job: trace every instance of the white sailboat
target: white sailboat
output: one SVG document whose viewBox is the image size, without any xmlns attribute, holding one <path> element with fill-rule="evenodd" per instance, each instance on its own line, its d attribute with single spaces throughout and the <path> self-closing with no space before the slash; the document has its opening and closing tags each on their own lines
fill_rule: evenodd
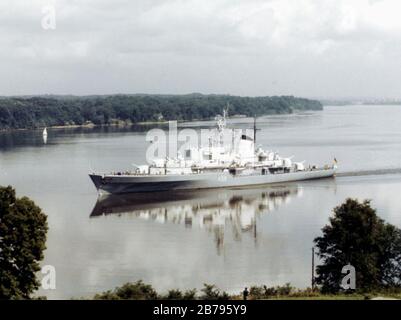
<svg viewBox="0 0 401 320">
<path fill-rule="evenodd" d="M 47 134 L 47 128 L 45 127 L 42 133 L 44 145 L 45 144 L 47 143 L 48 132 Z"/>
</svg>

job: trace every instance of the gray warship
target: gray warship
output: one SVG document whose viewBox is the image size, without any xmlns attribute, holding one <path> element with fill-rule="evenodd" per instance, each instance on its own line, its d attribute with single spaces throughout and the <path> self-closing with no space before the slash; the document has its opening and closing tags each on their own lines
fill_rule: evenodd
<svg viewBox="0 0 401 320">
<path fill-rule="evenodd" d="M 190 190 L 224 188 L 240 188 L 315 179 L 334 177 L 337 169 L 336 159 L 332 165 L 325 165 L 321 167 L 310 165 L 306 166 L 303 162 L 295 162 L 289 157 L 282 157 L 276 152 L 268 151 L 256 146 L 256 118 L 254 123 L 253 136 L 237 132 L 231 129 L 226 128 L 226 120 L 227 114 L 225 110 L 222 116 L 216 116 L 217 127 L 213 136 L 209 138 L 209 146 L 191 147 L 184 151 L 184 157 L 180 154 L 173 158 L 166 157 L 152 160 L 149 164 L 138 166 L 133 170 L 122 172 L 101 173 L 91 172 L 89 176 L 100 194 L 115 194 L 153 192 L 180 190 Z M 225 145 L 223 137 L 228 132 L 232 135 L 233 144 Z"/>
</svg>

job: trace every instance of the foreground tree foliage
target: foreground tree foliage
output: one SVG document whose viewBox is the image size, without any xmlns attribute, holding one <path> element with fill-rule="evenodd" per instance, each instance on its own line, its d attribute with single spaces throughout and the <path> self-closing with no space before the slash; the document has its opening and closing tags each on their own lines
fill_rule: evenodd
<svg viewBox="0 0 401 320">
<path fill-rule="evenodd" d="M 330 218 L 330 224 L 322 228 L 323 236 L 316 238 L 315 242 L 318 249 L 318 254 L 324 264 L 317 267 L 317 277 L 316 282 L 321 285 L 322 292 L 337 292 L 341 290 L 340 283 L 345 274 L 341 274 L 343 266 L 350 264 L 356 269 L 356 291 L 365 292 L 389 288 L 399 288 L 401 284 L 401 230 L 390 224 L 386 223 L 378 217 L 375 211 L 367 200 L 361 203 L 352 199 L 347 199 L 344 203 L 334 209 L 334 216 Z"/>
<path fill-rule="evenodd" d="M 221 290 L 216 286 L 211 284 L 204 284 L 203 288 L 198 293 L 196 289 L 182 291 L 178 289 L 172 289 L 167 291 L 167 293 L 157 293 L 152 286 L 141 281 L 133 283 L 127 283 L 120 287 L 95 295 L 93 299 L 100 300 L 155 300 L 159 299 L 166 300 L 243 300 L 243 292 L 239 292 L 231 294 Z M 288 283 L 282 286 L 269 287 L 265 286 L 250 286 L 248 300 L 255 300 L 278 299 L 312 299 L 316 300 L 335 299 L 368 299 L 380 296 L 393 297 L 399 299 L 401 298 L 401 290 L 398 288 L 389 288 L 362 294 L 358 293 L 350 294 L 324 294 L 316 288 L 296 289 Z"/>
<path fill-rule="evenodd" d="M 101 294 L 97 294 L 94 298 L 98 300 L 153 300 L 158 298 L 157 292 L 153 288 L 151 285 L 143 283 L 144 282 L 140 280 L 134 283 L 127 283 L 120 287 L 115 288 L 113 291 L 107 291 Z"/>
<path fill-rule="evenodd" d="M 203 300 L 226 300 L 230 298 L 230 296 L 225 291 L 221 291 L 217 286 L 209 284 L 204 284 L 204 288 L 200 290 L 203 293 L 200 298 Z"/>
<path fill-rule="evenodd" d="M 197 295 L 197 289 L 187 290 L 183 292 L 177 289 L 172 289 L 167 292 L 167 294 L 158 294 L 154 288 L 150 285 L 145 283 L 141 280 L 134 283 L 126 283 L 120 287 L 116 287 L 113 291 L 110 290 L 94 296 L 94 299 L 99 300 L 154 300 L 158 299 L 175 300 L 193 300 L 197 299 L 212 300 L 227 300 L 231 298 L 226 292 L 222 291 L 214 285 L 204 284 L 204 286 L 201 290 L 201 295 Z"/>
<path fill-rule="evenodd" d="M 196 294 L 196 290 L 188 290 L 182 293 L 180 290 L 176 289 L 169 290 L 166 295 L 159 295 L 154 288 L 150 285 L 145 283 L 141 280 L 134 283 L 126 283 L 120 287 L 116 287 L 113 291 L 110 290 L 94 296 L 94 299 L 99 300 L 153 300 L 160 299 L 179 300 L 183 299 L 186 300 L 190 300 L 195 299 Z"/>
<path fill-rule="evenodd" d="M 100 96 L 87 96 L 83 97 L 69 96 L 13 97 L 12 98 L 0 97 L 0 130 L 33 128 L 51 126 L 82 125 L 88 123 L 92 123 L 96 125 L 105 125 L 118 122 L 135 123 L 149 121 L 172 120 L 202 120 L 212 118 L 221 113 L 222 109 L 229 103 L 230 107 L 230 115 L 240 114 L 247 116 L 290 113 L 296 110 L 322 110 L 322 105 L 318 101 L 287 96 L 273 97 L 242 97 L 226 95 L 212 95 L 191 94 L 187 95 L 122 95 Z"/>
<path fill-rule="evenodd" d="M 36 278 L 36 273 L 40 270 L 39 261 L 43 259 L 43 252 L 45 248 L 46 236 L 48 228 L 46 215 L 28 197 L 16 198 L 15 191 L 11 186 L 8 187 L 0 187 L 0 299 L 25 299 L 29 298 L 32 292 L 38 289 L 39 284 Z"/>
</svg>

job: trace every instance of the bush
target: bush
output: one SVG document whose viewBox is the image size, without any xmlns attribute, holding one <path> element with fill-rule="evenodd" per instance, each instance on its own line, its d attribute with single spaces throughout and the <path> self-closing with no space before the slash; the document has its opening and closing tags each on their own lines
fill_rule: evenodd
<svg viewBox="0 0 401 320">
<path fill-rule="evenodd" d="M 250 299 L 256 300 L 261 299 L 266 299 L 274 297 L 286 297 L 291 296 L 295 289 L 288 283 L 283 286 L 269 287 L 265 286 L 267 285 L 261 286 L 252 286 L 250 289 L 249 296 L 250 294 Z"/>
<path fill-rule="evenodd" d="M 180 290 L 176 289 L 171 289 L 173 290 L 169 290 L 167 294 L 164 296 L 162 296 L 162 299 L 171 300 L 195 300 L 196 298 L 196 289 L 188 290 L 183 293 Z"/>
<path fill-rule="evenodd" d="M 145 284 L 140 280 L 134 283 L 127 283 L 120 287 L 115 288 L 113 291 L 107 291 L 101 294 L 97 294 L 94 298 L 98 300 L 153 300 L 158 299 L 158 295 L 151 285 Z"/>
<path fill-rule="evenodd" d="M 230 298 L 227 292 L 222 291 L 214 285 L 206 284 L 204 284 L 204 288 L 200 290 L 203 294 L 200 298 L 203 300 L 227 300 Z"/>
</svg>

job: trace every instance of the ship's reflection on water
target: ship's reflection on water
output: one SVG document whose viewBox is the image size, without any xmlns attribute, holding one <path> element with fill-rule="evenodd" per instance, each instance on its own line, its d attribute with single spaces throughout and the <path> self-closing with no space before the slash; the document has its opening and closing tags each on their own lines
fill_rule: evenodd
<svg viewBox="0 0 401 320">
<path fill-rule="evenodd" d="M 120 215 L 127 215 L 141 219 L 162 223 L 182 224 L 189 228 L 200 228 L 213 233 L 218 253 L 224 248 L 224 239 L 227 228 L 231 228 L 231 233 L 235 240 L 239 241 L 245 236 L 253 237 L 256 245 L 258 238 L 257 222 L 261 215 L 269 214 L 285 203 L 290 202 L 292 197 L 298 197 L 302 195 L 302 188 L 295 184 L 284 186 L 273 186 L 255 189 L 227 190 L 222 189 L 212 190 L 152 193 L 121 195 L 114 195 L 99 197 L 90 217 L 98 217 L 111 214 Z"/>
</svg>

